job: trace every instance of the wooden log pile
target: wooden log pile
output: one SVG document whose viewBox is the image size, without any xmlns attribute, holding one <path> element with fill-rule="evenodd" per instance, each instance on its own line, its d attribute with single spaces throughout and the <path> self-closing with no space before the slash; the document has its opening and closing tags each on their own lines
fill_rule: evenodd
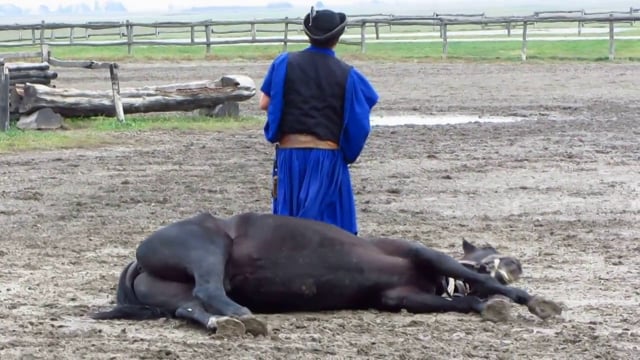
<svg viewBox="0 0 640 360">
<path fill-rule="evenodd" d="M 249 99 L 257 93 L 254 81 L 249 77 L 241 75 L 227 75 L 218 79 L 158 86 L 148 86 L 137 88 L 127 88 L 119 89 L 119 96 L 122 107 L 124 113 L 140 113 L 184 111 L 192 111 L 205 108 L 214 108 L 219 105 L 230 102 L 241 102 Z M 28 84 L 16 90 L 20 105 L 15 110 L 21 114 L 30 114 L 41 109 L 48 108 L 65 117 L 116 116 L 113 93 L 109 91 L 104 91 L 54 88 L 39 84 Z"/>
<path fill-rule="evenodd" d="M 50 85 L 52 80 L 56 79 L 59 75 L 54 71 L 50 71 L 50 64 L 46 62 L 39 63 L 17 63 L 5 64 L 9 71 L 10 85 L 23 84 L 28 83 L 35 84 Z"/>
<path fill-rule="evenodd" d="M 42 63 L 6 63 L 0 57 L 0 131 L 8 131 L 10 119 L 19 119 L 18 128 L 23 120 L 30 121 L 27 128 L 41 129 L 39 123 L 55 116 L 60 120 L 65 117 L 115 116 L 121 122 L 125 122 L 125 113 L 144 113 L 207 110 L 208 116 L 237 116 L 239 111 L 238 102 L 248 100 L 256 94 L 255 82 L 250 78 L 242 75 L 226 75 L 214 80 L 207 80 L 158 86 L 148 86 L 137 88 L 120 89 L 117 64 L 92 61 L 59 60 L 51 56 L 47 48 L 42 48 Z M 112 88 L 110 91 L 103 91 L 72 89 L 61 89 L 49 86 L 52 80 L 57 78 L 57 73 L 50 70 L 50 66 L 109 70 Z"/>
</svg>

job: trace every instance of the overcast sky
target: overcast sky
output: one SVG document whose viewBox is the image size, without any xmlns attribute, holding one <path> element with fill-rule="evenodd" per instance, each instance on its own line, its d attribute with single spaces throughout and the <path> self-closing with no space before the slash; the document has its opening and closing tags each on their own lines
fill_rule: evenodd
<svg viewBox="0 0 640 360">
<path fill-rule="evenodd" d="M 404 4 L 411 3 L 438 10 L 444 7 L 452 7 L 459 6 L 492 9 L 504 7 L 511 8 L 525 4 L 529 5 L 534 4 L 539 7 L 562 8 L 605 8 L 609 10 L 622 10 L 629 9 L 629 4 L 638 0 L 565 0 L 561 1 L 555 0 L 378 0 L 386 6 L 395 9 L 394 4 Z M 318 0 L 114 0 L 123 3 L 128 10 L 136 12 L 143 11 L 167 11 L 171 4 L 176 8 L 187 8 L 197 6 L 210 6 L 214 5 L 223 6 L 231 5 L 244 6 L 264 6 L 269 3 L 282 2 L 288 2 L 296 6 L 310 6 Z M 55 9 L 60 5 L 64 5 L 84 3 L 91 6 L 96 0 L 0 0 L 0 4 L 14 4 L 23 7 L 35 9 L 40 5 L 46 5 L 51 9 Z M 328 8 L 342 8 L 353 4 L 370 2 L 372 0 L 321 0 Z M 105 0 L 97 0 L 97 1 L 104 4 Z"/>
<path fill-rule="evenodd" d="M 167 10 L 170 4 L 181 7 L 208 6 L 216 5 L 221 6 L 231 5 L 246 6 L 262 6 L 272 2 L 279 2 L 282 0 L 155 0 L 151 1 L 143 0 L 114 0 L 121 2 L 129 11 L 152 10 Z M 80 3 L 93 4 L 95 0 L 17 0 L 0 0 L 0 4 L 6 4 L 11 3 L 23 7 L 36 8 L 42 4 L 54 9 L 61 5 L 77 4 Z M 292 4 L 304 6 L 313 4 L 316 1 L 298 0 L 283 0 Z M 333 3 L 351 3 L 358 2 L 358 0 L 334 0 Z M 333 1 L 329 0 L 324 3 L 330 3 Z M 103 0 L 97 0 L 103 4 Z"/>
</svg>

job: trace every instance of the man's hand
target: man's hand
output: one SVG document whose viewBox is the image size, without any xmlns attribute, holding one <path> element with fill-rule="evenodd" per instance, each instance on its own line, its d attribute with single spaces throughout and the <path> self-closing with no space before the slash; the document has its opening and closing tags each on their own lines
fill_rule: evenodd
<svg viewBox="0 0 640 360">
<path fill-rule="evenodd" d="M 267 111 L 270 103 L 270 97 L 264 93 L 262 91 L 261 93 L 259 105 L 261 110 L 266 111 Z"/>
</svg>

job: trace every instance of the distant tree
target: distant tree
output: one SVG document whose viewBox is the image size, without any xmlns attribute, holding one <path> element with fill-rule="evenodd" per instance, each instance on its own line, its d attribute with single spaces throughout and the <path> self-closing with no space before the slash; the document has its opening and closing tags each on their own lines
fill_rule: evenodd
<svg viewBox="0 0 640 360">
<path fill-rule="evenodd" d="M 111 1 L 111 0 L 106 2 L 104 6 L 104 10 L 107 12 L 126 12 L 127 10 L 126 8 L 121 2 L 117 1 Z"/>
<path fill-rule="evenodd" d="M 73 7 L 71 6 L 59 6 L 57 10 L 55 12 L 59 14 L 72 14 L 73 12 Z"/>
<path fill-rule="evenodd" d="M 74 9 L 74 13 L 79 14 L 89 14 L 93 12 L 89 5 L 83 3 L 76 5 L 76 7 Z"/>
<path fill-rule="evenodd" d="M 22 15 L 26 13 L 23 9 L 15 5 L 11 4 L 0 4 L 0 16 L 17 16 Z"/>
<path fill-rule="evenodd" d="M 317 9 L 321 9 L 325 8 L 325 7 L 322 1 L 317 1 L 315 5 L 316 10 Z"/>
<path fill-rule="evenodd" d="M 276 2 L 272 3 L 268 3 L 267 5 L 267 8 L 277 9 L 286 8 L 292 8 L 293 6 L 291 3 L 287 2 Z"/>
<path fill-rule="evenodd" d="M 50 14 L 52 11 L 47 7 L 49 6 L 44 5 L 40 5 L 38 8 L 38 13 L 41 14 Z"/>
</svg>

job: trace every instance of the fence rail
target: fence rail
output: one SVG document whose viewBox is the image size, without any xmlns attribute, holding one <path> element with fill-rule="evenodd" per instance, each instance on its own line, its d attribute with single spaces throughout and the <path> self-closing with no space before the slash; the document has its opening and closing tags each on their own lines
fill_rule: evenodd
<svg viewBox="0 0 640 360">
<path fill-rule="evenodd" d="M 0 48 L 38 46 L 127 46 L 130 55 L 135 45 L 166 45 L 181 46 L 204 45 L 208 55 L 213 46 L 241 44 L 282 44 L 285 52 L 289 43 L 306 43 L 306 39 L 302 34 L 302 18 L 276 19 L 182 21 L 158 22 L 111 21 L 78 23 L 57 23 L 7 24 L 0 26 Z M 507 30 L 507 36 L 511 37 L 511 30 L 515 27 L 522 27 L 522 44 L 521 59 L 526 60 L 528 28 L 539 23 L 577 23 L 577 32 L 580 36 L 585 23 L 601 23 L 609 25 L 609 59 L 615 59 L 615 41 L 614 32 L 616 23 L 627 23 L 631 25 L 640 20 L 640 9 L 631 7 L 626 11 L 587 12 L 583 9 L 558 11 L 539 11 L 526 16 L 490 17 L 483 13 L 471 14 L 446 14 L 434 12 L 432 16 L 399 16 L 384 14 L 350 15 L 348 30 L 359 29 L 360 36 L 354 35 L 357 40 L 350 40 L 345 37 L 342 42 L 348 44 L 359 45 L 362 53 L 366 52 L 367 30 L 373 28 L 375 39 L 380 40 L 380 27 L 422 26 L 434 29 L 439 28 L 439 36 L 442 42 L 442 57 L 447 58 L 448 45 L 451 40 L 449 32 L 450 27 L 464 25 L 499 26 Z M 7 38 L 6 33 L 19 33 L 15 38 Z M 31 32 L 27 40 L 23 35 L 24 31 Z M 84 34 L 77 34 L 77 29 L 84 30 Z M 264 32 L 267 36 L 257 36 Z M 292 33 L 301 35 L 292 37 Z"/>
</svg>

